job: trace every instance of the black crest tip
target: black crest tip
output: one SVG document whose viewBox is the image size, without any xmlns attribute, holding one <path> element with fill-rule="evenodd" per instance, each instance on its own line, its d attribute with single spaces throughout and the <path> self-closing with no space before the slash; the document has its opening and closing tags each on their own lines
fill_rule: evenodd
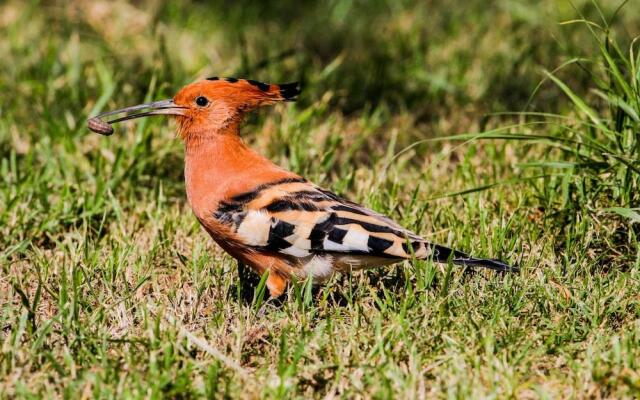
<svg viewBox="0 0 640 400">
<path fill-rule="evenodd" d="M 287 101 L 295 101 L 297 96 L 301 91 L 299 82 L 289 83 L 279 84 L 280 95 Z"/>
</svg>

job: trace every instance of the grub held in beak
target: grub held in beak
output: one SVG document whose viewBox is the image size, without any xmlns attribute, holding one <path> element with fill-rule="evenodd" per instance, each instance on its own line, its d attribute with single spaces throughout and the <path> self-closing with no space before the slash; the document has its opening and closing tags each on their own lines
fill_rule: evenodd
<svg viewBox="0 0 640 400">
<path fill-rule="evenodd" d="M 104 135 L 111 135 L 114 131 L 111 125 L 115 123 L 138 118 L 155 115 L 174 115 L 179 116 L 184 115 L 184 111 L 186 107 L 179 106 L 174 103 L 172 99 L 163 100 L 134 106 L 121 109 L 100 114 L 92 118 L 88 119 L 88 128 L 92 131 Z M 119 115 L 120 114 L 129 114 L 105 122 L 102 118 Z"/>
</svg>

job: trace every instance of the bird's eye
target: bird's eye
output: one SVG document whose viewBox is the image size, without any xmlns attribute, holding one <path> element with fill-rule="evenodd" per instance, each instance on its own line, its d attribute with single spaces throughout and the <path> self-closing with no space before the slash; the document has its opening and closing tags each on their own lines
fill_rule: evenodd
<svg viewBox="0 0 640 400">
<path fill-rule="evenodd" d="M 206 97 L 202 96 L 198 96 L 195 101 L 198 106 L 202 107 L 206 106 L 209 102 L 209 101 Z"/>
</svg>

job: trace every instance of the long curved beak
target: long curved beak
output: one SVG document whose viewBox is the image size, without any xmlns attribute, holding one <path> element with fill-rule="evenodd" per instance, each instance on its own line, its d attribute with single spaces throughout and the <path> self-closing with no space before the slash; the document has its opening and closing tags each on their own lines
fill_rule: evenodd
<svg viewBox="0 0 640 400">
<path fill-rule="evenodd" d="M 179 106 L 174 103 L 172 99 L 158 101 L 137 105 L 103 113 L 89 119 L 89 128 L 93 131 L 102 134 L 109 135 L 113 133 L 113 128 L 108 124 L 113 124 L 119 122 L 148 116 L 159 115 L 174 115 L 178 116 L 185 115 L 186 107 Z M 107 121 L 101 120 L 106 117 L 115 116 L 121 114 L 129 114 Z"/>
<path fill-rule="evenodd" d="M 109 116 L 148 109 L 146 111 L 134 114 L 127 115 L 107 122 L 111 124 L 127 120 L 154 115 L 184 115 L 183 111 L 187 107 L 182 107 L 175 104 L 172 99 L 163 100 L 129 107 L 113 111 L 102 113 L 93 118 L 103 118 Z"/>
</svg>

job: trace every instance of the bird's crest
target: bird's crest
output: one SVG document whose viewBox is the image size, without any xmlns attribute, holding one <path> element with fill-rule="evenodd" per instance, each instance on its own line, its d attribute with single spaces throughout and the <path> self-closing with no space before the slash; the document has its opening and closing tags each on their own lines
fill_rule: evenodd
<svg viewBox="0 0 640 400">
<path fill-rule="evenodd" d="M 245 91 L 256 92 L 252 94 L 263 98 L 268 101 L 295 101 L 300 93 L 300 86 L 299 82 L 275 84 L 271 84 L 249 79 L 243 79 L 231 77 L 222 78 L 216 77 L 210 77 L 205 80 L 214 82 L 217 81 L 223 83 L 232 84 L 230 85 L 226 85 L 231 91 Z"/>
</svg>

